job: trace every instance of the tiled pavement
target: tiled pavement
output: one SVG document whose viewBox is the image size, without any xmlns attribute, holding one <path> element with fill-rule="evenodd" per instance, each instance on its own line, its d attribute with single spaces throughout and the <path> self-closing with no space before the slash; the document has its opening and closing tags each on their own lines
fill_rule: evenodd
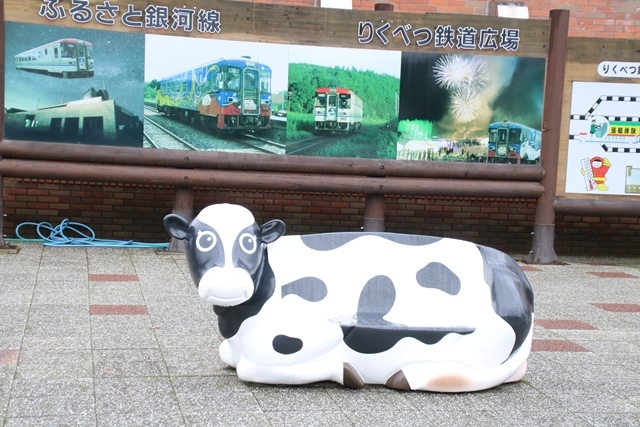
<svg viewBox="0 0 640 427">
<path fill-rule="evenodd" d="M 481 392 L 462 394 L 401 392 L 375 386 L 352 390 L 331 384 L 292 387 L 245 384 L 218 360 L 216 320 L 209 306 L 196 297 L 182 254 L 160 254 L 151 249 L 53 248 L 26 242 L 18 254 L 0 254 L 0 423 L 4 426 L 361 426 L 640 426 L 640 270 L 618 260 L 561 259 L 568 265 L 537 266 L 523 265 L 536 296 L 536 324 L 529 370 L 522 381 Z"/>
</svg>

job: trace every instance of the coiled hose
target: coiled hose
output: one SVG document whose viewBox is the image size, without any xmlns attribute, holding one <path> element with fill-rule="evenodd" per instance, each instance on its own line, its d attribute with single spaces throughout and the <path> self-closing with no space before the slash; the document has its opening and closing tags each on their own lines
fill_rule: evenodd
<svg viewBox="0 0 640 427">
<path fill-rule="evenodd" d="M 100 247 L 114 247 L 147 248 L 166 249 L 169 243 L 146 243 L 131 241 L 95 239 L 95 233 L 91 228 L 84 224 L 76 222 L 72 222 L 68 219 L 64 219 L 57 227 L 47 222 L 24 222 L 18 225 L 15 230 L 17 241 L 30 242 L 41 242 L 46 246 L 62 246 L 85 247 L 95 246 Z M 34 226 L 40 239 L 33 239 L 23 238 L 20 233 L 20 228 Z M 74 233 L 79 237 L 70 237 L 67 233 Z"/>
</svg>

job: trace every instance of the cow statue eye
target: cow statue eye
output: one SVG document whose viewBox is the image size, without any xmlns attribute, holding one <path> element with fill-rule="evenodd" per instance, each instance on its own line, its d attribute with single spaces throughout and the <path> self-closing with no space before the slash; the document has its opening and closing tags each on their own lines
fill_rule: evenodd
<svg viewBox="0 0 640 427">
<path fill-rule="evenodd" d="M 241 248 L 244 252 L 248 254 L 252 254 L 256 251 L 257 247 L 257 241 L 255 236 L 250 233 L 243 233 L 239 239 L 239 243 Z"/>
<path fill-rule="evenodd" d="M 203 252 L 207 252 L 213 249 L 217 242 L 217 238 L 215 234 L 211 231 L 199 231 L 196 240 L 196 246 L 199 251 Z"/>
</svg>

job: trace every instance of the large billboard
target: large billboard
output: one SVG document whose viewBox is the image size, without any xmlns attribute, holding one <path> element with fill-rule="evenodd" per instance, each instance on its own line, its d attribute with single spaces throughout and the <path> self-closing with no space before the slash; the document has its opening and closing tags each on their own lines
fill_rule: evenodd
<svg viewBox="0 0 640 427">
<path fill-rule="evenodd" d="M 596 195 L 619 195 L 636 196 L 640 195 L 640 85 L 630 83 L 574 82 L 572 88 L 565 192 L 570 193 Z"/>
<path fill-rule="evenodd" d="M 376 28 L 371 21 L 359 21 L 353 35 L 359 46 L 389 43 L 389 38 L 399 38 L 406 45 L 434 45 L 425 53 L 400 50 L 302 45 L 202 37 L 197 34 L 225 33 L 221 29 L 222 16 L 201 9 L 195 22 L 195 9 L 174 7 L 172 13 L 159 14 L 162 8 L 148 5 L 144 11 L 128 4 L 106 10 L 105 3 L 71 1 L 75 7 L 66 9 L 60 1 L 44 0 L 38 12 L 46 23 L 5 22 L 5 135 L 7 139 L 172 149 L 337 157 L 396 159 L 423 161 L 462 161 L 534 164 L 539 162 L 545 58 L 516 57 L 520 37 L 517 29 L 461 27 L 439 24 L 434 28 L 405 26 Z M 119 20 L 127 27 L 168 31 L 111 31 L 108 25 Z M 82 19 L 95 20 L 105 28 L 82 28 Z M 48 25 L 62 19 L 75 10 L 69 25 Z M 191 38 L 174 34 L 190 25 Z"/>
</svg>

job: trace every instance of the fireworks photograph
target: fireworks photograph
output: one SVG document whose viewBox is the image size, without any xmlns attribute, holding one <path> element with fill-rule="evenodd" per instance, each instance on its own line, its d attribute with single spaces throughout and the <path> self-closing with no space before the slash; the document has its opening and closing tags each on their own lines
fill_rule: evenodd
<svg viewBox="0 0 640 427">
<path fill-rule="evenodd" d="M 540 152 L 540 136 L 545 65 L 544 59 L 514 57 L 402 52 L 400 88 L 398 159 L 511 163 L 538 163 Z"/>
</svg>

